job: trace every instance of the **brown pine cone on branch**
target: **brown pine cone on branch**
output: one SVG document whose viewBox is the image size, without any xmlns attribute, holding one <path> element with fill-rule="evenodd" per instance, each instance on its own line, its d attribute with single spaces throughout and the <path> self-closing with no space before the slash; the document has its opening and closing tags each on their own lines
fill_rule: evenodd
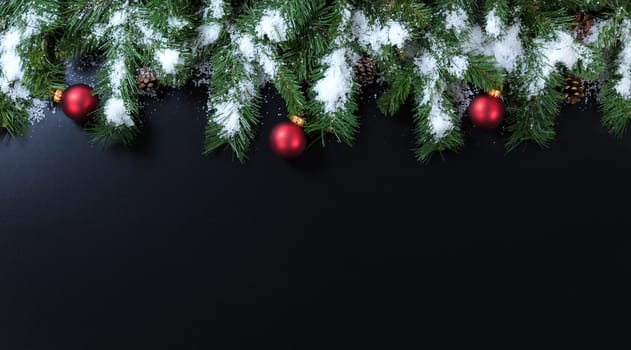
<svg viewBox="0 0 631 350">
<path fill-rule="evenodd" d="M 137 71 L 136 79 L 137 85 L 139 89 L 142 93 L 148 94 L 152 94 L 158 89 L 159 85 L 159 81 L 155 72 L 149 68 L 143 67 Z"/>
<path fill-rule="evenodd" d="M 570 29 L 576 33 L 576 38 L 579 40 L 583 40 L 589 35 L 594 24 L 594 22 L 591 16 L 582 11 L 580 11 L 575 14 L 575 23 Z"/>
<path fill-rule="evenodd" d="M 564 98 L 565 102 L 571 104 L 575 104 L 581 101 L 585 96 L 585 87 L 580 77 L 569 77 L 564 80 L 564 86 L 563 90 Z"/>
<path fill-rule="evenodd" d="M 353 67 L 353 71 L 357 79 L 362 85 L 366 85 L 372 83 L 375 78 L 377 73 L 377 69 L 376 65 L 373 60 L 367 57 L 362 57 Z"/>
</svg>

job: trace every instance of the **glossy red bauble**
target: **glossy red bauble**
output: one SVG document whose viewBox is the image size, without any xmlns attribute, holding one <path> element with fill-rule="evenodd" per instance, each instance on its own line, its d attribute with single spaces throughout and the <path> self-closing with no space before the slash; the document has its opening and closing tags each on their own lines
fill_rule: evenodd
<svg viewBox="0 0 631 350">
<path fill-rule="evenodd" d="M 500 98 L 487 94 L 481 94 L 474 98 L 468 109 L 468 114 L 471 121 L 477 126 L 484 129 L 493 129 L 498 127 L 502 122 L 504 118 L 505 112 L 504 104 Z"/>
<path fill-rule="evenodd" d="M 303 128 L 291 122 L 287 121 L 288 122 L 282 122 L 275 126 L 271 132 L 269 142 L 270 142 L 270 146 L 274 153 L 281 157 L 288 159 L 295 158 L 302 154 L 306 146 L 307 140 Z"/>
<path fill-rule="evenodd" d="M 60 103 L 63 111 L 68 117 L 78 122 L 83 122 L 87 120 L 90 113 L 96 110 L 98 106 L 98 98 L 92 94 L 92 89 L 90 86 L 83 84 L 76 84 L 69 87 L 65 90 L 63 92 Z"/>
</svg>

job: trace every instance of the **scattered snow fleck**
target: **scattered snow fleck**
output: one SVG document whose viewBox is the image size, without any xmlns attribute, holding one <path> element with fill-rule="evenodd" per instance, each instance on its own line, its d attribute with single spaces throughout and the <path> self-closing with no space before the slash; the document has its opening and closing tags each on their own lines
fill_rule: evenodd
<svg viewBox="0 0 631 350">
<path fill-rule="evenodd" d="M 40 14 L 35 11 L 35 9 L 30 9 L 27 13 L 23 15 L 22 19 L 26 26 L 23 28 L 22 37 L 27 38 L 32 36 L 40 32 L 42 26 L 49 25 L 55 21 L 56 16 L 50 13 L 44 13 Z"/>
<path fill-rule="evenodd" d="M 352 16 L 350 5 L 346 4 L 342 10 L 341 13 L 341 20 L 339 25 L 337 29 L 339 33 L 340 32 L 346 32 L 349 22 L 350 24 L 351 18 L 351 14 Z M 344 42 L 344 41 L 349 38 L 343 35 L 338 35 L 335 39 L 334 44 L 337 46 L 342 46 Z"/>
<path fill-rule="evenodd" d="M 238 88 L 231 88 L 225 96 L 213 97 L 209 102 L 209 110 L 215 109 L 215 112 L 211 120 L 216 123 L 223 126 L 219 136 L 225 139 L 232 137 L 241 131 L 241 110 L 243 107 L 243 103 L 252 100 L 255 95 L 255 87 L 251 81 L 243 81 Z"/>
<path fill-rule="evenodd" d="M 188 25 L 188 22 L 185 20 L 181 18 L 173 17 L 169 17 L 167 21 L 169 26 L 177 30 L 181 30 L 183 28 Z"/>
<path fill-rule="evenodd" d="M 37 123 L 41 121 L 45 118 L 45 114 L 44 111 L 47 107 L 48 103 L 45 101 L 37 99 L 36 99 L 34 100 L 33 101 L 32 106 L 28 108 L 29 121 L 32 125 Z"/>
<path fill-rule="evenodd" d="M 194 71 L 195 78 L 191 79 L 194 86 L 198 87 L 202 85 L 209 85 L 211 80 L 212 70 L 212 66 L 209 61 L 206 61 L 196 64 Z"/>
<path fill-rule="evenodd" d="M 268 48 L 266 48 L 257 45 L 257 56 L 260 64 L 265 74 L 270 78 L 275 78 L 277 71 L 277 63 L 272 59 L 271 54 Z"/>
<path fill-rule="evenodd" d="M 610 19 L 604 20 L 594 19 L 594 22 L 592 27 L 587 35 L 584 39 L 585 44 L 593 44 L 598 42 L 600 35 L 604 28 L 610 26 L 612 23 Z"/>
<path fill-rule="evenodd" d="M 438 93 L 433 95 L 429 117 L 429 121 L 430 131 L 434 137 L 434 141 L 438 142 L 448 134 L 454 127 L 453 120 L 452 122 L 451 118 L 445 110 L 443 105 L 444 103 L 442 96 L 442 94 Z"/>
<path fill-rule="evenodd" d="M 111 123 L 115 126 L 120 126 L 124 125 L 133 127 L 134 123 L 132 119 L 127 110 L 123 100 L 119 97 L 112 97 L 107 100 L 104 106 L 104 113 L 107 121 Z"/>
<path fill-rule="evenodd" d="M 209 0 L 211 1 L 207 1 L 207 4 L 204 10 L 203 17 L 205 19 L 210 17 L 216 19 L 220 19 L 224 16 L 225 12 L 224 14 L 223 0 Z"/>
<path fill-rule="evenodd" d="M 494 8 L 486 15 L 486 25 L 485 30 L 488 35 L 493 38 L 497 38 L 500 34 L 502 25 L 501 19 L 497 16 L 496 12 L 496 8 Z"/>
<path fill-rule="evenodd" d="M 272 42 L 279 42 L 287 40 L 287 31 L 288 27 L 287 23 L 279 10 L 271 10 L 267 9 L 256 26 L 255 31 L 258 38 L 262 39 L 266 37 Z"/>
<path fill-rule="evenodd" d="M 100 40 L 103 36 L 108 28 L 106 24 L 98 23 L 100 24 L 96 24 L 93 28 L 92 33 L 93 34 L 95 39 Z"/>
<path fill-rule="evenodd" d="M 621 27 L 622 36 L 621 41 L 623 44 L 623 48 L 619 55 L 618 60 L 619 65 L 616 71 L 616 73 L 622 77 L 615 86 L 614 89 L 624 98 L 631 101 L 631 27 L 631 20 L 625 19 Z"/>
<path fill-rule="evenodd" d="M 224 102 L 220 103 L 215 106 L 216 112 L 215 116 L 213 120 L 219 124 L 223 127 L 221 132 L 219 136 L 223 138 L 228 138 L 233 136 L 239 132 L 241 127 L 240 122 L 240 105 L 234 100 Z"/>
<path fill-rule="evenodd" d="M 167 74 L 172 74 L 176 72 L 176 66 L 183 64 L 182 59 L 180 56 L 180 52 L 176 50 L 172 49 L 163 49 L 156 51 L 156 57 L 159 62 L 161 66 L 163 71 Z"/>
<path fill-rule="evenodd" d="M 457 56 L 452 56 L 449 60 L 449 64 L 447 70 L 450 74 L 459 79 L 463 79 L 464 75 L 468 68 L 469 63 L 467 57 L 459 55 Z"/>
<path fill-rule="evenodd" d="M 421 56 L 415 59 L 415 64 L 417 72 L 424 80 L 424 87 L 422 96 L 420 96 L 420 105 L 427 105 L 432 99 L 432 97 L 436 84 L 439 80 L 440 76 L 438 62 L 434 56 L 427 51 L 425 51 Z"/>
<path fill-rule="evenodd" d="M 452 29 L 458 34 L 462 33 L 465 30 L 470 27 L 467 14 L 464 9 L 458 7 L 453 10 L 445 12 L 445 29 Z"/>
<path fill-rule="evenodd" d="M 453 93 L 457 107 L 457 113 L 460 118 L 462 118 L 467 110 L 471 102 L 476 95 L 470 86 L 464 81 L 461 80 L 457 82 L 450 85 L 450 91 Z"/>
<path fill-rule="evenodd" d="M 316 99 L 324 104 L 324 112 L 333 114 L 344 107 L 351 93 L 353 81 L 352 74 L 352 70 L 347 57 L 349 52 L 344 48 L 339 48 L 323 58 L 322 64 L 328 66 L 322 79 L 317 82 L 313 88 L 316 95 Z"/>
<path fill-rule="evenodd" d="M 110 86 L 115 96 L 120 96 L 120 90 L 124 79 L 127 74 L 127 70 L 124 57 L 120 55 L 111 63 L 109 75 Z"/>
</svg>

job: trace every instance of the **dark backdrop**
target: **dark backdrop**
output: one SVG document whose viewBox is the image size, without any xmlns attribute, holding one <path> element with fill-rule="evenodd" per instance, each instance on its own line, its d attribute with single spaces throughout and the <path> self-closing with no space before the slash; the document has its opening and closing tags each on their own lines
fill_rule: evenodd
<svg viewBox="0 0 631 350">
<path fill-rule="evenodd" d="M 390 120 L 375 110 L 376 87 L 368 88 L 361 98 L 361 132 L 353 149 L 331 141 L 323 149 L 317 141 L 302 158 L 290 163 L 274 157 L 267 145 L 268 131 L 286 115 L 280 99 L 272 90 L 266 90 L 263 123 L 247 164 L 241 166 L 228 151 L 202 156 L 206 98 L 203 90 L 191 87 L 177 91 L 168 91 L 157 100 L 145 101 L 143 133 L 129 150 L 118 146 L 106 150 L 90 144 L 90 136 L 58 111 L 33 127 L 24 138 L 2 138 L 0 149 L 0 349 L 232 349 L 417 348 L 436 335 L 444 342 L 474 336 L 494 341 L 496 334 L 528 331 L 513 340 L 529 339 L 533 334 L 556 335 L 567 318 L 578 324 L 607 323 L 612 335 L 624 330 L 624 324 L 609 316 L 585 317 L 593 312 L 620 314 L 628 300 L 631 245 L 624 237 L 628 232 L 631 167 L 631 137 L 615 140 L 600 125 L 595 106 L 567 106 L 558 120 L 558 139 L 548 151 L 529 144 L 505 156 L 501 132 L 482 132 L 465 125 L 468 141 L 462 154 L 435 158 L 425 166 L 413 160 L 414 139 L 409 108 Z M 581 340 L 590 333 L 574 332 L 563 336 Z M 465 337 L 460 330 L 480 328 Z"/>
</svg>

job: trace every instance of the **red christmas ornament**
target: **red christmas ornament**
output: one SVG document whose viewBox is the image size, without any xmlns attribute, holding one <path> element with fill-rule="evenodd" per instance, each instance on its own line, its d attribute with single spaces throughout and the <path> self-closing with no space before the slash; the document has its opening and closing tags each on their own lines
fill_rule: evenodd
<svg viewBox="0 0 631 350">
<path fill-rule="evenodd" d="M 76 84 L 69 87 L 64 91 L 62 93 L 60 90 L 56 91 L 54 101 L 60 103 L 63 111 L 68 117 L 78 122 L 83 122 L 88 119 L 88 115 L 98 108 L 98 98 L 92 94 L 92 89 L 90 86 L 83 84 Z"/>
<path fill-rule="evenodd" d="M 477 126 L 483 129 L 493 129 L 498 127 L 503 120 L 505 113 L 505 108 L 501 99 L 499 97 L 501 92 L 494 90 L 486 94 L 482 94 L 475 97 L 468 108 L 468 114 L 471 121 Z"/>
<path fill-rule="evenodd" d="M 271 132 L 269 140 L 272 151 L 279 156 L 287 159 L 296 158 L 302 154 L 306 146 L 306 136 L 304 130 L 297 123 L 287 122 L 282 122 L 275 126 Z"/>
</svg>

